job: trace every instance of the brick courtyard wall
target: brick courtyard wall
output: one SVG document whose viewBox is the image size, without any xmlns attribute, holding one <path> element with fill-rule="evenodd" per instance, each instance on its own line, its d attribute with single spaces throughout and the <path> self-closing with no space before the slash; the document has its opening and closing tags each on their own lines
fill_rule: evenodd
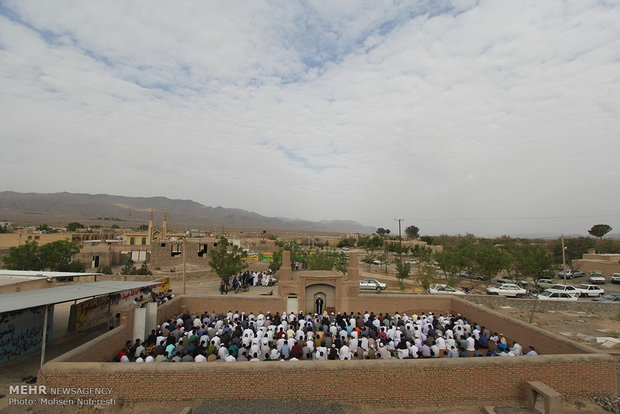
<svg viewBox="0 0 620 414">
<path fill-rule="evenodd" d="M 277 296 L 266 296 L 257 298 L 238 296 L 232 293 L 227 295 L 201 296 L 187 296 L 183 297 L 183 306 L 186 306 L 188 312 L 193 313 L 201 313 L 214 311 L 218 313 L 222 312 L 235 311 L 257 314 L 261 312 L 265 313 L 269 311 L 273 314 L 285 311 L 285 300 Z"/>
<path fill-rule="evenodd" d="M 117 354 L 123 347 L 126 341 L 132 339 L 133 331 L 133 310 L 121 312 L 121 325 L 64 354 L 63 354 L 48 363 L 60 363 L 97 362 L 107 362 L 112 361 Z"/>
<path fill-rule="evenodd" d="M 464 315 L 468 320 L 487 327 L 493 332 L 504 335 L 509 341 L 516 340 L 522 345 L 524 352 L 527 352 L 529 345 L 535 346 L 536 350 L 542 354 L 571 354 L 596 353 L 597 351 L 592 348 L 579 344 L 559 335 L 552 334 L 542 329 L 491 310 L 485 307 L 460 298 L 453 298 L 452 303 L 452 312 Z"/>
<path fill-rule="evenodd" d="M 397 406 L 432 406 L 438 403 L 448 406 L 525 402 L 527 381 L 541 381 L 559 392 L 566 398 L 588 398 L 594 395 L 618 395 L 615 361 L 612 357 L 554 334 L 547 332 L 463 299 L 445 296 L 382 294 L 362 294 L 347 304 L 354 311 L 371 310 L 375 312 L 414 312 L 459 313 L 508 337 L 517 339 L 523 345 L 535 344 L 541 355 L 533 357 L 500 357 L 408 360 L 318 361 L 241 363 L 178 363 L 126 364 L 103 362 L 111 360 L 123 345 L 132 329 L 130 320 L 122 320 L 125 324 L 45 364 L 38 375 L 38 383 L 51 387 L 109 387 L 113 389 L 113 397 L 128 402 L 151 401 L 260 398 L 290 400 L 317 400 Z M 281 312 L 286 304 L 280 297 L 249 298 L 229 296 L 179 296 L 159 307 L 158 323 L 186 310 L 190 313 L 208 311 Z M 230 384 L 236 384 L 237 389 L 252 389 L 265 382 L 273 392 L 256 394 L 229 393 Z"/>
<path fill-rule="evenodd" d="M 348 307 L 347 311 L 359 312 L 363 314 L 366 310 L 374 312 L 376 316 L 380 313 L 393 315 L 398 311 L 401 315 L 405 313 L 409 315 L 432 312 L 438 315 L 441 314 L 445 315 L 450 312 L 451 304 L 451 298 L 447 296 L 415 295 L 417 294 L 383 293 L 367 293 L 348 299 Z"/>
<path fill-rule="evenodd" d="M 469 404 L 505 404 L 511 402 L 524 402 L 528 381 L 541 381 L 559 392 L 566 398 L 587 398 L 594 395 L 616 395 L 616 382 L 615 363 L 609 355 L 554 356 L 407 360 L 319 361 L 240 363 L 160 363 L 142 364 L 49 362 L 39 373 L 38 382 L 49 387 L 112 387 L 112 396 L 118 400 L 132 402 L 147 401 L 243 399 L 317 400 L 361 404 L 377 404 L 395 406 L 461 406 Z M 235 384 L 235 390 L 254 390 L 257 386 L 268 384 L 267 392 L 262 393 L 230 391 L 230 384 Z"/>
</svg>

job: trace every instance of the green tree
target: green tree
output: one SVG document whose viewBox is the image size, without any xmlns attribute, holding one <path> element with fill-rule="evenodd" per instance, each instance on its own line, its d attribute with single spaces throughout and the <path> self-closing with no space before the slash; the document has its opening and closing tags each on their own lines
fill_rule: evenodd
<svg viewBox="0 0 620 414">
<path fill-rule="evenodd" d="M 5 224 L 6 225 L 0 225 L 0 233 L 9 233 L 10 231 L 9 226 Z"/>
<path fill-rule="evenodd" d="M 357 246 L 359 247 L 363 247 L 367 248 L 374 249 L 380 248 L 383 244 L 383 242 L 382 238 L 376 235 L 371 237 L 369 236 L 361 236 L 357 241 Z"/>
<path fill-rule="evenodd" d="M 73 232 L 77 230 L 78 229 L 82 229 L 86 227 L 82 224 L 78 222 L 72 222 L 66 225 L 66 231 L 71 232 Z"/>
<path fill-rule="evenodd" d="M 356 243 L 356 239 L 354 238 L 345 238 L 338 242 L 337 246 L 338 248 L 347 247 L 355 247 Z"/>
<path fill-rule="evenodd" d="M 237 274 L 248 266 L 243 259 L 247 257 L 247 252 L 235 245 L 232 246 L 231 251 L 228 251 L 228 240 L 226 237 L 222 236 L 219 241 L 217 248 L 210 250 L 210 259 L 209 264 L 211 268 L 220 278 L 224 279 Z"/>
<path fill-rule="evenodd" d="M 432 236 L 425 235 L 420 237 L 420 240 L 425 242 L 429 245 L 433 245 L 434 239 Z"/>
<path fill-rule="evenodd" d="M 409 278 L 410 274 L 411 266 L 409 263 L 404 263 L 401 259 L 397 258 L 393 260 L 396 267 L 396 277 L 399 281 L 399 285 L 401 290 L 405 290 L 404 280 Z"/>
<path fill-rule="evenodd" d="M 141 225 L 136 229 L 139 231 L 148 231 L 149 226 L 147 224 L 143 224 Z"/>
<path fill-rule="evenodd" d="M 579 237 L 575 238 L 569 238 L 565 239 L 565 253 L 568 264 L 573 260 L 582 258 L 584 254 L 588 252 L 588 250 L 596 248 L 596 240 L 590 237 Z M 562 246 L 561 239 L 556 239 L 552 245 L 552 250 L 555 263 L 562 263 Z"/>
<path fill-rule="evenodd" d="M 406 253 L 408 250 L 407 246 L 402 246 L 401 248 L 401 244 L 398 242 L 391 242 L 386 244 L 386 247 L 389 252 L 396 253 Z"/>
<path fill-rule="evenodd" d="M 120 226 L 116 224 L 113 224 L 111 227 L 111 229 L 120 229 Z"/>
<path fill-rule="evenodd" d="M 435 282 L 437 277 L 437 269 L 433 266 L 434 256 L 431 250 L 425 250 L 420 256 L 420 266 L 418 266 L 418 278 L 424 290 L 426 291 L 430 288 L 431 284 Z"/>
<path fill-rule="evenodd" d="M 57 229 L 53 228 L 50 226 L 46 224 L 42 224 L 35 227 L 35 230 L 44 233 L 56 233 L 58 232 Z"/>
<path fill-rule="evenodd" d="M 281 270 L 280 269 L 282 264 L 282 249 L 281 249 L 276 252 L 273 253 L 273 257 L 271 262 L 269 262 L 269 266 L 268 267 L 274 275 L 277 271 Z"/>
<path fill-rule="evenodd" d="M 136 272 L 137 275 L 152 275 L 152 271 L 148 268 L 148 266 L 146 262 L 143 262 L 140 268 L 137 269 Z"/>
<path fill-rule="evenodd" d="M 597 237 L 602 240 L 602 238 L 605 234 L 609 233 L 612 229 L 612 227 L 606 224 L 597 224 L 593 226 L 588 230 L 588 231 L 590 235 Z"/>
<path fill-rule="evenodd" d="M 443 271 L 447 278 L 455 278 L 462 270 L 460 264 L 460 259 L 458 250 L 454 248 L 447 248 L 442 251 L 435 254 L 435 259 L 440 267 Z"/>
<path fill-rule="evenodd" d="M 4 268 L 14 270 L 42 270 L 40 258 L 38 253 L 39 247 L 36 241 L 28 241 L 23 245 L 12 247 L 10 248 L 8 253 L 2 260 Z"/>
<path fill-rule="evenodd" d="M 119 273 L 122 275 L 133 275 L 137 274 L 137 270 L 132 259 L 130 257 Z"/>
<path fill-rule="evenodd" d="M 405 231 L 406 234 L 409 238 L 414 239 L 419 237 L 419 229 L 417 226 L 411 225 L 406 228 Z"/>
<path fill-rule="evenodd" d="M 318 251 L 308 256 L 307 268 L 310 270 L 337 270 L 345 275 L 348 265 L 348 259 L 345 253 L 332 250 L 326 251 Z"/>
<path fill-rule="evenodd" d="M 529 243 L 527 243 L 517 248 L 514 252 L 514 266 L 515 272 L 519 279 L 531 278 L 535 286 L 538 287 L 538 282 L 540 279 L 548 277 L 553 271 L 553 259 L 546 248 L 541 245 L 536 245 Z"/>
<path fill-rule="evenodd" d="M 42 269 L 48 269 L 52 271 L 75 271 L 78 269 L 82 268 L 82 265 L 76 264 L 72 264 L 72 257 L 80 252 L 81 246 L 81 242 L 78 240 L 68 241 L 70 240 L 61 240 L 45 244 L 39 247 L 39 255 L 41 262 Z"/>
<path fill-rule="evenodd" d="M 368 249 L 366 249 L 366 255 L 362 258 L 362 262 L 367 264 L 368 266 L 368 271 L 370 271 L 370 268 L 374 260 L 376 260 L 376 256 L 374 252 L 374 250 Z"/>
<path fill-rule="evenodd" d="M 481 246 L 476 249 L 475 258 L 474 271 L 482 275 L 486 284 L 488 285 L 492 278 L 496 276 L 501 271 L 510 267 L 510 258 L 508 254 L 493 247 Z"/>
<path fill-rule="evenodd" d="M 97 273 L 101 273 L 104 274 L 109 275 L 113 274 L 112 270 L 110 266 L 102 266 L 104 267 L 100 267 L 97 269 Z"/>
<path fill-rule="evenodd" d="M 381 227 L 377 229 L 376 232 L 379 236 L 385 236 L 389 234 L 390 233 L 390 229 L 386 229 Z"/>
</svg>

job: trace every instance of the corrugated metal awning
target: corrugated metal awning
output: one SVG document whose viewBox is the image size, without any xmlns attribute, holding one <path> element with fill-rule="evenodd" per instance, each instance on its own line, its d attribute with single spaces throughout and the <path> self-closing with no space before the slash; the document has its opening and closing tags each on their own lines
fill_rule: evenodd
<svg viewBox="0 0 620 414">
<path fill-rule="evenodd" d="M 72 301 L 92 297 L 112 294 L 128 290 L 137 289 L 154 286 L 162 282 L 143 282 L 121 281 L 104 281 L 100 282 L 96 282 L 41 289 L 23 291 L 10 293 L 0 294 L 0 313 Z"/>
<path fill-rule="evenodd" d="M 53 278 L 64 277 L 74 277 L 93 276 L 97 276 L 102 274 L 100 273 L 91 273 L 69 272 L 40 271 L 9 270 L 1 269 L 0 272 L 0 276 L 8 276 L 17 277 L 21 276 L 30 277 Z"/>
</svg>

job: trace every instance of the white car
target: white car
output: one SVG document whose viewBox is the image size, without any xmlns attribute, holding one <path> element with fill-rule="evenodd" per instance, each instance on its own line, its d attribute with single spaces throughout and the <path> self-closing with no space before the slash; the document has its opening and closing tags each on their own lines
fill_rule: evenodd
<svg viewBox="0 0 620 414">
<path fill-rule="evenodd" d="M 381 291 L 386 289 L 387 285 L 378 281 L 375 279 L 365 279 L 360 281 L 360 289 L 363 290 L 371 290 L 380 292 Z"/>
<path fill-rule="evenodd" d="M 620 273 L 613 273 L 611 276 L 611 283 L 616 284 L 620 283 Z"/>
<path fill-rule="evenodd" d="M 579 292 L 579 296 L 582 297 L 597 297 L 601 296 L 605 293 L 603 289 L 599 287 L 594 285 L 585 284 L 581 284 L 576 286 L 576 288 Z"/>
<path fill-rule="evenodd" d="M 591 272 L 589 275 L 589 282 L 592 283 L 601 284 L 605 284 L 606 282 L 606 280 L 602 273 L 598 272 Z"/>
<path fill-rule="evenodd" d="M 415 265 L 420 263 L 419 260 L 415 259 L 409 259 L 404 262 L 410 264 Z"/>
<path fill-rule="evenodd" d="M 579 296 L 579 292 L 574 286 L 568 285 L 558 284 L 556 284 L 547 289 L 547 290 L 555 292 L 562 292 L 570 294 L 572 296 L 578 297 Z"/>
<path fill-rule="evenodd" d="M 372 263 L 374 265 L 380 265 L 383 263 L 379 260 L 373 260 Z"/>
<path fill-rule="evenodd" d="M 577 296 L 573 296 L 568 293 L 555 291 L 546 290 L 538 295 L 538 299 L 542 301 L 576 301 L 578 300 Z"/>
<path fill-rule="evenodd" d="M 443 284 L 436 284 L 432 286 L 431 286 L 429 290 L 429 293 L 434 294 L 447 294 L 460 295 L 464 295 L 465 293 L 461 291 L 459 291 L 447 285 Z"/>
<path fill-rule="evenodd" d="M 499 295 L 509 297 L 523 297 L 527 296 L 528 292 L 524 289 L 515 284 L 505 283 L 495 287 L 491 287 L 487 288 L 487 294 L 492 295 Z"/>
</svg>

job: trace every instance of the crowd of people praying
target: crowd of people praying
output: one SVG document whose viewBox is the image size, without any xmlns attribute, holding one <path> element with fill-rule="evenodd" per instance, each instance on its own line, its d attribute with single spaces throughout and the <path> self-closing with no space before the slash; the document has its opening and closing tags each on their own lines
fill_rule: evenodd
<svg viewBox="0 0 620 414">
<path fill-rule="evenodd" d="M 162 324 L 145 339 L 128 340 L 116 356 L 115 361 L 143 363 L 154 362 L 213 362 L 329 360 L 449 358 L 537 355 L 535 348 L 531 346 L 526 350 L 515 340 L 510 341 L 500 333 L 493 332 L 458 314 L 436 315 L 432 312 L 409 315 L 405 314 L 343 313 L 306 314 L 302 313 L 268 313 L 249 314 L 230 311 L 226 313 L 206 312 L 200 315 L 181 314 Z"/>
</svg>

